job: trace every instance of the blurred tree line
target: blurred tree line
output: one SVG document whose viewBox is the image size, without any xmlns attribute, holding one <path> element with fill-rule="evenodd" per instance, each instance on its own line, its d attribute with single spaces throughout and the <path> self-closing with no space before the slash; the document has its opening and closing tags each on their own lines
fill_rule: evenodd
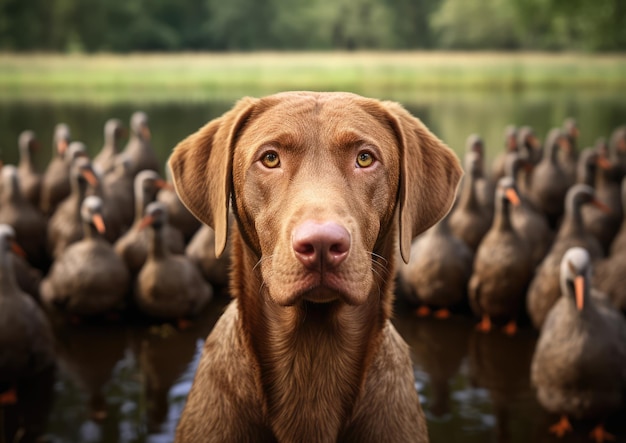
<svg viewBox="0 0 626 443">
<path fill-rule="evenodd" d="M 265 0 L 0 0 L 0 51 L 108 51 L 112 52 L 202 50 L 245 50 L 280 49 L 291 50 L 364 49 L 515 49 L 610 51 L 626 50 L 626 1 L 620 0 Z"/>
</svg>

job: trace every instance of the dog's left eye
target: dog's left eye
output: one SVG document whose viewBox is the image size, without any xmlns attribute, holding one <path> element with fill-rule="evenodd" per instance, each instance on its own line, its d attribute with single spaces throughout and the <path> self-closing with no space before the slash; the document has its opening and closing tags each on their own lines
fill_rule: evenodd
<svg viewBox="0 0 626 443">
<path fill-rule="evenodd" d="M 275 152 L 271 151 L 264 154 L 261 160 L 262 163 L 265 167 L 270 168 L 275 168 L 279 166 L 280 164 L 280 160 L 278 154 Z"/>
<path fill-rule="evenodd" d="M 372 165 L 374 161 L 374 158 L 372 154 L 368 152 L 364 151 L 360 152 L 357 156 L 356 162 L 358 167 L 362 168 L 366 168 Z"/>
</svg>

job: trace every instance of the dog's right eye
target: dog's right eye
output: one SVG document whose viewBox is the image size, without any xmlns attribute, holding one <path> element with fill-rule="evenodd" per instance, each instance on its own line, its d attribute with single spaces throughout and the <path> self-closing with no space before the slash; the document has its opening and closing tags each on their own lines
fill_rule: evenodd
<svg viewBox="0 0 626 443">
<path fill-rule="evenodd" d="M 268 168 L 275 168 L 279 166 L 280 164 L 280 160 L 278 154 L 275 152 L 272 151 L 265 153 L 262 158 L 261 161 L 264 166 Z"/>
</svg>

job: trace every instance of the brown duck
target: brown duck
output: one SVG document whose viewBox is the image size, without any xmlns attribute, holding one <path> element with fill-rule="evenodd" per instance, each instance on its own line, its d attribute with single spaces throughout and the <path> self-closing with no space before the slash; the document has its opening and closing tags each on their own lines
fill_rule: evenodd
<svg viewBox="0 0 626 443">
<path fill-rule="evenodd" d="M 481 173 L 481 159 L 478 153 L 469 151 L 465 153 L 464 164 L 466 173 L 459 193 L 459 197 L 457 202 L 451 213 L 449 222 L 452 233 L 466 243 L 472 251 L 476 251 L 481 241 L 491 226 L 492 216 L 490 212 L 485 210 L 478 198 L 476 185 Z"/>
<path fill-rule="evenodd" d="M 39 208 L 40 195 L 41 191 L 42 175 L 37 169 L 34 159 L 34 154 L 39 148 L 39 143 L 34 132 L 30 130 L 26 130 L 21 133 L 18 140 L 19 156 L 18 172 L 21 190 L 24 198 L 30 202 L 34 207 Z"/>
<path fill-rule="evenodd" d="M 102 198 L 95 196 L 87 196 L 82 203 L 80 213 L 84 235 L 82 239 L 68 246 L 58 257 L 53 264 L 48 274 L 41 284 L 40 291 L 43 302 L 71 315 L 92 316 L 106 313 L 122 307 L 124 299 L 130 288 L 130 275 L 123 262 L 114 251 L 111 244 L 102 237 L 106 228 L 102 217 L 103 205 Z"/>
<path fill-rule="evenodd" d="M 151 135 L 147 113 L 141 111 L 137 111 L 131 115 L 130 126 L 131 136 L 123 152 L 130 158 L 131 164 L 131 174 L 133 177 L 142 170 L 147 170 L 160 171 L 160 164 L 156 154 L 151 144 Z"/>
<path fill-rule="evenodd" d="M 66 154 L 71 140 L 70 128 L 65 123 L 59 123 L 55 128 L 53 138 L 53 146 L 51 159 L 48 164 L 42 178 L 40 201 L 40 208 L 43 213 L 48 216 L 52 214 L 59 203 L 69 195 L 71 189 L 69 178 L 69 170 L 71 162 Z"/>
<path fill-rule="evenodd" d="M 612 413 L 618 411 L 624 400 L 623 393 L 626 386 L 626 322 L 618 311 L 592 297 L 590 293 L 591 257 L 585 249 L 575 246 L 564 254 L 560 267 L 560 297 L 547 316 L 539 337 L 531 365 L 531 378 L 541 405 L 550 412 L 561 415 L 561 420 L 549 429 L 560 437 L 572 429 L 568 418 L 595 420 L 600 423 Z M 600 424 L 590 434 L 596 442 L 615 440 Z"/>
<path fill-rule="evenodd" d="M 524 195 L 520 192 L 519 194 L 520 204 L 511 208 L 511 221 L 518 234 L 527 241 L 531 251 L 531 255 L 534 269 L 546 255 L 554 238 L 554 233 L 550 228 L 546 217 L 537 211 Z M 532 169 L 532 164 L 529 160 L 521 156 L 517 153 L 512 153 L 507 160 L 507 176 L 513 180 L 516 190 L 517 188 L 517 183 L 522 171 Z"/>
<path fill-rule="evenodd" d="M 577 168 L 578 160 L 579 156 L 578 151 L 578 140 L 580 133 L 577 121 L 574 117 L 569 117 L 564 120 L 562 127 L 562 131 L 565 138 L 564 149 L 559 150 L 559 162 L 567 177 L 568 183 L 572 184 L 576 182 Z"/>
<path fill-rule="evenodd" d="M 444 318 L 449 316 L 449 309 L 459 306 L 467 297 L 467 287 L 472 270 L 473 253 L 463 241 L 453 236 L 448 224 L 448 216 L 437 224 L 419 237 L 415 239 L 411 248 L 411 259 L 408 264 L 400 266 L 398 274 L 398 295 L 413 305 L 419 306 L 418 315 L 428 315 L 432 308 L 436 310 L 435 317 Z"/>
<path fill-rule="evenodd" d="M 121 148 L 121 142 L 126 133 L 123 123 L 119 119 L 113 118 L 106 121 L 104 128 L 104 143 L 100 151 L 93 159 L 94 170 L 96 170 L 102 175 L 108 174 L 115 166 L 115 160 Z"/>
<path fill-rule="evenodd" d="M 190 241 L 193 236 L 201 226 L 201 222 L 194 216 L 190 212 L 182 203 L 174 190 L 171 178 L 171 171 L 166 164 L 166 176 L 168 185 L 157 192 L 157 200 L 165 204 L 168 212 L 169 222 L 172 226 L 178 229 L 182 233 L 186 243 Z"/>
<path fill-rule="evenodd" d="M 134 294 L 135 301 L 140 310 L 149 317 L 162 320 L 181 320 L 198 314 L 212 298 L 213 292 L 211 286 L 204 280 L 196 266 L 185 255 L 173 254 L 168 249 L 163 233 L 162 228 L 167 225 L 167 210 L 161 202 L 153 202 L 147 206 L 144 216 L 140 225 L 140 229 L 147 229 L 149 236 L 148 256 L 137 277 Z"/>
<path fill-rule="evenodd" d="M 513 181 L 510 177 L 503 177 L 498 182 L 496 190 L 494 222 L 481 243 L 476 253 L 472 275 L 468 284 L 470 306 L 475 314 L 483 318 L 477 329 L 485 332 L 491 329 L 493 321 L 506 323 L 505 333 L 514 334 L 517 328 L 516 323 L 523 301 L 525 292 L 533 272 L 531 253 L 526 240 L 519 236 L 512 224 L 510 216 L 510 205 L 519 205 L 519 197 L 515 189 Z"/>
<path fill-rule="evenodd" d="M 86 157 L 80 156 L 74 160 L 70 171 L 71 185 L 71 193 L 59 205 L 57 209 L 48 222 L 47 236 L 48 244 L 48 251 L 53 258 L 57 258 L 69 245 L 79 240 L 83 237 L 83 233 L 81 213 L 81 205 L 86 195 L 88 186 L 97 186 L 98 180 L 91 166 L 91 161 Z"/>
<path fill-rule="evenodd" d="M 230 264 L 230 243 L 227 243 L 225 251 L 218 257 L 215 256 L 215 231 L 207 225 L 203 224 L 189 242 L 185 250 L 185 254 L 200 270 L 205 279 L 215 287 L 226 288 L 228 284 L 228 280 Z"/>
<path fill-rule="evenodd" d="M 20 245 L 25 252 L 27 260 L 34 266 L 41 269 L 47 269 L 49 258 L 46 252 L 46 221 L 42 214 L 27 200 L 23 196 L 21 191 L 17 168 L 12 165 L 5 165 L 2 169 L 2 194 L 0 198 L 0 223 L 5 223 L 11 225 L 15 231 L 17 240 Z"/>
<path fill-rule="evenodd" d="M 610 208 L 610 211 L 598 211 L 591 207 L 583 207 L 582 211 L 583 223 L 587 232 L 597 238 L 603 248 L 605 254 L 608 254 L 611 245 L 620 228 L 622 222 L 622 218 L 621 176 L 618 172 L 619 167 L 616 159 L 611 157 L 605 144 L 596 145 L 597 154 L 596 159 L 598 167 L 595 168 L 595 174 L 593 178 L 593 183 L 596 198 Z"/>
<path fill-rule="evenodd" d="M 133 275 L 137 274 L 145 262 L 148 252 L 148 231 L 140 229 L 146 206 L 155 200 L 158 190 L 169 185 L 155 171 L 145 170 L 136 175 L 134 182 L 135 206 L 135 220 L 131 228 L 115 242 L 115 251 L 122 258 Z M 171 252 L 175 254 L 184 254 L 185 244 L 182 232 L 167 223 L 162 228 L 162 235 Z"/>
<path fill-rule="evenodd" d="M 505 169 L 507 154 L 518 151 L 517 142 L 517 134 L 518 130 L 516 126 L 512 125 L 508 125 L 505 129 L 504 138 L 504 150 L 497 155 L 492 162 L 491 171 L 491 176 L 492 180 L 497 181 L 506 175 L 506 169 Z"/>
<path fill-rule="evenodd" d="M 564 212 L 564 206 L 565 196 L 569 188 L 573 183 L 568 181 L 568 178 L 558 159 L 558 152 L 564 144 L 565 139 L 560 128 L 554 128 L 549 133 L 544 146 L 543 156 L 541 160 L 534 169 L 529 189 L 527 193 L 528 197 L 531 202 L 539 211 L 547 216 L 550 226 L 554 229 L 558 224 Z"/>
<path fill-rule="evenodd" d="M 45 315 L 33 299 L 18 287 L 15 277 L 11 249 L 15 242 L 15 232 L 9 225 L 1 224 L 0 229 L 0 405 L 17 403 L 17 394 L 16 387 L 19 382 L 51 367 L 55 364 L 54 340 L 51 328 Z"/>
<path fill-rule="evenodd" d="M 549 310 L 560 296 L 559 270 L 562 258 L 565 252 L 572 247 L 578 246 L 587 249 L 593 261 L 603 257 L 603 250 L 597 239 L 585 231 L 581 213 L 581 206 L 593 203 L 599 210 L 608 210 L 605 206 L 595 198 L 594 190 L 589 186 L 582 184 L 577 184 L 570 188 L 566 197 L 565 216 L 549 252 L 537 268 L 528 290 L 527 299 L 527 310 L 535 328 L 540 329 Z"/>
</svg>

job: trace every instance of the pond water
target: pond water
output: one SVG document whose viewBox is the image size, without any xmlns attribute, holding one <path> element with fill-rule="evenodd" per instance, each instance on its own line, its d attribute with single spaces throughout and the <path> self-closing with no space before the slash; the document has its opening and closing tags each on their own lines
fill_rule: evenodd
<svg viewBox="0 0 626 443">
<path fill-rule="evenodd" d="M 13 440 L 14 431 L 21 425 L 34 433 L 41 431 L 49 442 L 170 442 L 192 381 L 202 344 L 229 298 L 223 293 L 189 329 L 180 331 L 166 325 L 150 325 L 125 319 L 114 323 L 76 326 L 54 321 L 59 346 L 57 374 L 46 374 L 29 386 L 20 406 L 0 409 L 0 442 Z M 546 427 L 556 419 L 545 413 L 537 402 L 529 380 L 529 366 L 537 336 L 527 325 L 513 338 L 498 332 L 484 334 L 474 331 L 475 320 L 468 315 L 456 315 L 447 320 L 419 319 L 401 303 L 397 308 L 394 323 L 413 351 L 416 381 L 427 417 L 431 442 L 510 442 L 589 441 L 590 424 L 583 424 L 572 434 L 560 441 L 547 434 Z M 489 159 L 502 149 L 504 128 L 508 123 L 532 125 L 542 138 L 552 126 L 559 126 L 567 116 L 579 119 L 582 146 L 590 145 L 600 136 L 608 137 L 613 128 L 626 122 L 626 101 L 622 93 L 555 90 L 505 94 L 442 92 L 408 97 L 401 102 L 460 154 L 468 134 L 477 133 L 485 138 Z M 114 116 L 126 122 L 134 110 L 141 109 L 149 113 L 154 145 L 163 163 L 178 141 L 230 107 L 233 103 L 123 103 L 110 105 L 4 102 L 0 99 L 0 155 L 5 164 L 17 161 L 17 137 L 23 129 L 34 129 L 44 146 L 37 160 L 42 169 L 50 154 L 53 125 L 62 121 L 70 125 L 74 139 L 84 141 L 92 154 L 102 146 L 102 131 L 105 120 Z M 626 441 L 626 423 L 618 419 L 607 424 L 619 441 Z"/>
</svg>

